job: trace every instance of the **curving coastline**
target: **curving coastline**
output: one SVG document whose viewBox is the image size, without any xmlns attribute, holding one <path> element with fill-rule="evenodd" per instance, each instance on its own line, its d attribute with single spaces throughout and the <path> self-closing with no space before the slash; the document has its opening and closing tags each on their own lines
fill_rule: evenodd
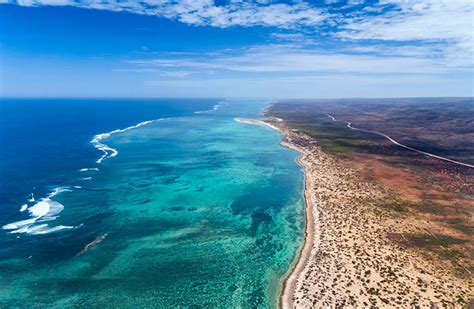
<svg viewBox="0 0 474 309">
<path fill-rule="evenodd" d="M 369 307 L 386 308 L 463 306 L 471 298 L 470 281 L 458 276 L 441 262 L 427 258 L 419 252 L 401 247 L 391 240 L 389 236 L 402 231 L 409 231 L 410 226 L 406 226 L 381 205 L 390 200 L 390 196 L 378 184 L 361 178 L 357 171 L 344 165 L 335 157 L 322 151 L 316 140 L 301 132 L 287 126 L 283 120 L 269 117 L 261 120 L 247 119 L 235 119 L 239 122 L 266 126 L 279 131 L 282 135 L 281 145 L 296 150 L 302 154 L 297 161 L 304 168 L 305 176 L 306 227 L 304 244 L 284 281 L 279 301 L 281 308 Z"/>
<path fill-rule="evenodd" d="M 294 147 L 290 144 L 281 141 L 281 145 L 300 152 L 302 154 L 297 159 L 297 163 L 304 168 L 304 190 L 306 222 L 305 223 L 305 232 L 303 245 L 298 254 L 292 266 L 284 279 L 282 289 L 280 296 L 279 303 L 281 308 L 291 308 L 293 296 L 293 292 L 296 288 L 295 284 L 298 278 L 303 271 L 310 257 L 313 246 L 317 247 L 319 240 L 319 232 L 317 224 L 317 206 L 312 195 L 311 188 L 311 184 L 314 180 L 312 175 L 308 173 L 309 168 L 308 163 L 304 160 L 305 152 L 301 149 Z"/>
<path fill-rule="evenodd" d="M 311 187 L 315 180 L 315 176 L 311 173 L 310 164 L 308 160 L 308 152 L 304 149 L 292 143 L 288 138 L 288 133 L 284 128 L 262 120 L 254 119 L 250 119 L 234 118 L 237 122 L 246 124 L 263 125 L 279 132 L 283 138 L 279 144 L 285 147 L 301 153 L 296 160 L 297 164 L 303 167 L 304 175 L 304 186 L 305 214 L 305 230 L 303 243 L 291 267 L 288 271 L 282 283 L 282 288 L 279 299 L 279 307 L 284 308 L 291 308 L 293 300 L 293 292 L 295 291 L 298 278 L 303 271 L 309 260 L 313 246 L 317 247 L 319 240 L 318 212 Z M 272 118 L 273 121 L 283 123 L 282 119 Z"/>
</svg>

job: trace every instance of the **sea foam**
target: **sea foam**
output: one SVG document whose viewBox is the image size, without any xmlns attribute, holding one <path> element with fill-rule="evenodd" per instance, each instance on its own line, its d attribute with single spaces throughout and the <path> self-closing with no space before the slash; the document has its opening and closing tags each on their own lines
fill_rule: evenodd
<svg viewBox="0 0 474 309">
<path fill-rule="evenodd" d="M 61 187 L 56 187 L 51 193 L 47 195 L 47 198 L 50 199 L 55 196 L 62 192 L 70 192 L 72 191 L 69 187 L 65 186 L 59 186 Z"/>
<path fill-rule="evenodd" d="M 23 204 L 20 208 L 20 212 L 23 212 L 27 209 L 28 205 L 29 204 Z"/>
<path fill-rule="evenodd" d="M 215 112 L 221 108 L 223 106 L 227 105 L 229 104 L 225 101 L 221 101 L 214 105 L 212 109 L 209 110 L 197 111 L 193 113 L 198 114 L 202 114 L 206 113 Z"/>
<path fill-rule="evenodd" d="M 64 209 L 64 206 L 59 202 L 52 200 L 52 198 L 62 192 L 72 191 L 67 187 L 57 187 L 50 193 L 46 197 L 41 199 L 29 208 L 27 208 L 28 204 L 22 205 L 20 212 L 28 211 L 30 217 L 27 219 L 14 222 L 7 224 L 2 227 L 5 230 L 12 230 L 8 233 L 24 233 L 36 235 L 39 234 L 45 234 L 65 229 L 73 228 L 73 226 L 66 226 L 62 225 L 51 227 L 43 222 L 54 221 Z"/>
<path fill-rule="evenodd" d="M 122 129 L 118 129 L 107 133 L 103 133 L 95 135 L 91 142 L 94 146 L 94 147 L 103 152 L 103 155 L 95 162 L 100 164 L 104 160 L 108 158 L 114 157 L 118 155 L 118 151 L 104 143 L 103 144 L 103 140 L 107 139 L 112 135 L 118 133 L 124 132 L 133 129 L 141 127 L 149 124 L 153 122 L 161 119 L 152 120 L 141 122 L 136 125 L 132 126 Z"/>
<path fill-rule="evenodd" d="M 95 171 L 99 171 L 99 169 L 97 168 L 83 168 L 78 171 L 80 172 Z"/>
</svg>

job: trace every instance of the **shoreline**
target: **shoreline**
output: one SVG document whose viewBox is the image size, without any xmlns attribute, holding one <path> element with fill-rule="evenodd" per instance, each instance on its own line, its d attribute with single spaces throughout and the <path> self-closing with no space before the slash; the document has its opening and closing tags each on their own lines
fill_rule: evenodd
<svg viewBox="0 0 474 309">
<path fill-rule="evenodd" d="M 303 193 L 305 208 L 305 224 L 303 244 L 300 247 L 296 256 L 289 269 L 285 274 L 280 292 L 278 304 L 278 308 L 291 308 L 293 293 L 296 289 L 295 285 L 299 276 L 303 271 L 311 255 L 311 251 L 315 243 L 319 242 L 319 230 L 316 221 L 318 212 L 316 204 L 312 195 L 311 184 L 314 177 L 310 173 L 310 168 L 309 163 L 303 159 L 309 154 L 305 150 L 287 141 L 287 135 L 281 128 L 261 120 L 255 119 L 249 119 L 235 118 L 235 121 L 245 124 L 261 125 L 266 126 L 280 133 L 281 137 L 280 145 L 286 148 L 296 151 L 300 154 L 295 160 L 297 164 L 303 168 L 304 178 L 304 184 Z M 282 121 L 280 118 L 276 121 Z"/>
<path fill-rule="evenodd" d="M 303 192 L 305 207 L 305 227 L 303 244 L 293 262 L 282 283 L 282 287 L 279 298 L 279 308 L 291 308 L 292 300 L 296 282 L 299 276 L 303 271 L 311 255 L 312 246 L 319 241 L 319 233 L 317 225 L 315 224 L 317 216 L 312 215 L 314 211 L 317 215 L 317 207 L 314 201 L 311 197 L 311 191 L 309 187 L 311 182 L 308 178 L 307 173 L 308 168 L 302 160 L 302 157 L 306 154 L 302 153 L 296 160 L 297 164 L 303 167 L 304 175 L 304 194 Z M 285 147 L 292 149 L 295 148 L 290 147 L 282 142 L 280 144 Z"/>
<path fill-rule="evenodd" d="M 393 201 L 391 194 L 376 182 L 362 178 L 358 171 L 346 165 L 336 157 L 323 151 L 317 140 L 296 129 L 287 126 L 282 119 L 271 117 L 260 119 L 234 119 L 240 123 L 263 125 L 278 131 L 282 137 L 280 145 L 295 150 L 301 154 L 296 161 L 304 170 L 304 193 L 306 220 L 304 242 L 283 280 L 278 302 L 279 308 L 362 307 L 393 308 L 420 307 L 462 307 L 468 304 L 472 298 L 471 279 L 460 277 L 442 261 L 426 255 L 423 251 L 406 248 L 393 241 L 393 235 L 410 231 L 410 225 L 399 220 L 400 215 L 383 205 Z"/>
</svg>

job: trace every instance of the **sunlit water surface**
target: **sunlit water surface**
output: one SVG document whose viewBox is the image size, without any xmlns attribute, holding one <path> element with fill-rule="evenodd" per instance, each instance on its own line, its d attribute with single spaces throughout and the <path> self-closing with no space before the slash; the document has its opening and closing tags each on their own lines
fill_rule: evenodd
<svg viewBox="0 0 474 309">
<path fill-rule="evenodd" d="M 302 243 L 304 224 L 304 213 L 302 197 L 303 173 L 294 161 L 298 154 L 279 145 L 280 135 L 266 127 L 237 123 L 234 117 L 258 117 L 266 102 L 227 101 L 223 103 L 208 102 L 182 113 L 156 113 L 167 117 L 147 118 L 145 113 L 126 125 L 87 136 L 90 141 L 94 135 L 132 126 L 142 121 L 160 119 L 144 125 L 99 138 L 100 145 L 90 143 L 84 144 L 85 157 L 77 159 L 65 156 L 61 160 L 75 160 L 82 165 L 73 170 L 64 168 L 48 181 L 44 176 L 35 189 L 29 187 L 17 194 L 23 199 L 2 196 L 2 226 L 0 242 L 0 306 L 40 306 L 63 307 L 75 306 L 124 307 L 276 307 L 282 281 Z M 26 192 L 37 190 L 34 202 Z M 39 217 L 40 211 L 51 212 Z M 59 130 L 68 130 L 66 123 Z M 64 208 L 54 210 L 54 205 Z M 101 163 L 95 162 L 103 156 Z"/>
</svg>

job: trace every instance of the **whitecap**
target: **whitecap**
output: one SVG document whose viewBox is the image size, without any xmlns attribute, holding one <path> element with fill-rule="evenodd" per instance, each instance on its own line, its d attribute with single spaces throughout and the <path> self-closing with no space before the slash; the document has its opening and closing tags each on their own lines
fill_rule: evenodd
<svg viewBox="0 0 474 309">
<path fill-rule="evenodd" d="M 83 177 L 82 180 L 92 180 L 92 177 Z"/>
<path fill-rule="evenodd" d="M 28 199 L 28 202 L 34 202 L 35 200 L 34 195 L 32 192 L 31 195 L 30 199 Z"/>
<path fill-rule="evenodd" d="M 25 233 L 33 235 L 37 235 L 46 234 L 58 231 L 65 229 L 71 229 L 75 227 L 73 226 L 67 226 L 61 225 L 53 227 L 51 227 L 47 224 L 42 224 L 38 225 L 26 226 L 11 232 L 10 231 L 11 234 L 20 233 Z"/>
<path fill-rule="evenodd" d="M 221 101 L 219 102 L 213 106 L 213 108 L 209 110 L 197 111 L 193 113 L 197 114 L 200 114 L 214 112 L 218 110 L 223 106 L 227 105 L 229 104 L 225 101 Z"/>
<path fill-rule="evenodd" d="M 99 171 L 99 169 L 97 168 L 83 168 L 78 171 L 80 172 L 95 171 Z"/>
<path fill-rule="evenodd" d="M 95 135 L 91 142 L 94 146 L 94 147 L 103 152 L 103 155 L 95 162 L 100 164 L 104 160 L 108 158 L 114 157 L 118 155 L 118 151 L 102 142 L 103 140 L 108 138 L 114 134 L 123 132 L 144 126 L 156 121 L 156 120 L 149 120 L 147 121 L 141 122 L 136 125 L 132 126 L 122 129 L 118 129 L 107 133 L 103 133 Z M 157 119 L 158 121 L 162 119 Z"/>
<path fill-rule="evenodd" d="M 52 206 L 49 204 L 53 202 L 49 199 L 45 199 L 37 203 L 28 209 L 29 212 L 32 217 L 36 217 L 39 218 L 45 215 L 50 211 L 51 207 Z"/>
<path fill-rule="evenodd" d="M 53 227 L 49 227 L 48 224 L 45 224 L 40 227 L 42 228 L 37 228 L 34 230 L 29 230 L 29 234 L 37 235 L 46 234 L 58 231 L 65 229 L 71 229 L 75 227 L 73 226 L 67 226 L 61 225 Z"/>
<path fill-rule="evenodd" d="M 14 222 L 7 224 L 2 227 L 5 230 L 12 230 L 8 233 L 24 233 L 36 235 L 37 234 L 44 234 L 57 231 L 68 228 L 74 228 L 71 226 L 65 226 L 61 225 L 54 227 L 50 227 L 46 222 L 55 220 L 64 209 L 64 205 L 51 199 L 53 197 L 62 192 L 72 191 L 67 187 L 57 187 L 46 197 L 41 199 L 32 206 L 27 208 L 28 204 L 23 204 L 20 210 L 21 212 L 28 211 L 30 218 Z"/>
<path fill-rule="evenodd" d="M 59 186 L 61 187 L 57 187 L 46 197 L 49 199 L 50 199 L 55 196 L 59 194 L 59 193 L 66 192 L 71 192 L 72 190 L 67 186 Z"/>
<path fill-rule="evenodd" d="M 18 221 L 4 225 L 2 228 L 5 230 L 10 230 L 19 229 L 25 226 L 27 226 L 35 223 L 37 219 L 38 218 L 31 218 L 29 219 Z"/>
</svg>

